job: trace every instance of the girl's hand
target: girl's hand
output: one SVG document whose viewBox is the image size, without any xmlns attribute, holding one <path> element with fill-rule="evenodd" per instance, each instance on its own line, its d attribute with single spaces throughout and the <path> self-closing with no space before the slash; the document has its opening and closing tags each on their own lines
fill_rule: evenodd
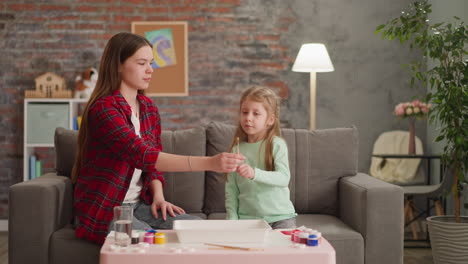
<svg viewBox="0 0 468 264">
<path fill-rule="evenodd" d="M 154 199 L 151 208 L 152 213 L 155 218 L 158 218 L 158 210 L 161 210 L 162 217 L 165 221 L 167 218 L 167 214 L 168 212 L 170 216 L 175 217 L 175 213 L 180 214 L 185 214 L 185 211 L 181 208 L 171 203 L 164 200 L 159 199 L 161 200 Z"/>
<path fill-rule="evenodd" d="M 253 168 L 247 164 L 242 164 L 237 168 L 237 172 L 240 176 L 251 180 L 254 179 L 255 175 L 255 173 Z"/>
<path fill-rule="evenodd" d="M 213 161 L 213 171 L 225 173 L 234 172 L 238 168 L 239 164 L 242 164 L 245 159 L 245 157 L 241 154 L 228 153 L 224 152 L 216 155 L 212 157 Z"/>
</svg>

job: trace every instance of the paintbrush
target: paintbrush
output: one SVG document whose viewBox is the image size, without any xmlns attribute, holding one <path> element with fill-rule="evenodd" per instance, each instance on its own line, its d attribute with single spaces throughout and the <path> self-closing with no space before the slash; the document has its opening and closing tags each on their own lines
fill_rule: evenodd
<svg viewBox="0 0 468 264">
<path fill-rule="evenodd" d="M 242 250 L 247 251 L 264 251 L 264 249 L 262 248 L 255 248 L 245 247 L 231 246 L 227 245 L 215 244 L 205 243 L 205 245 L 221 247 L 221 248 L 228 249 Z"/>
<path fill-rule="evenodd" d="M 237 154 L 240 154 L 240 146 L 239 148 L 240 141 L 239 137 L 236 137 L 237 145 Z"/>
</svg>

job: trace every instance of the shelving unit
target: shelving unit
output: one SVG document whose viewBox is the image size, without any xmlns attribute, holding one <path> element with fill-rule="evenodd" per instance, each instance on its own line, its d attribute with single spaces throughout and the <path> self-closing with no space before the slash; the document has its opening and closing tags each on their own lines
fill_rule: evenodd
<svg viewBox="0 0 468 264">
<path fill-rule="evenodd" d="M 88 99 L 60 98 L 28 98 L 24 100 L 24 138 L 23 167 L 23 181 L 29 180 L 29 157 L 33 154 L 36 147 L 54 147 L 54 132 L 56 127 L 61 126 L 69 129 L 73 129 L 73 120 L 78 114 L 80 104 L 85 104 Z"/>
</svg>

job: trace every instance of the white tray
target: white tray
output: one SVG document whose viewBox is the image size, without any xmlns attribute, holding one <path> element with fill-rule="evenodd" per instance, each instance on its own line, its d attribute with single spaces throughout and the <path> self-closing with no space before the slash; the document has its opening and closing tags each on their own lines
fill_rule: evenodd
<svg viewBox="0 0 468 264">
<path fill-rule="evenodd" d="M 263 220 L 174 220 L 173 229 L 175 230 L 180 243 L 263 243 L 266 239 L 268 232 L 272 228 Z"/>
</svg>

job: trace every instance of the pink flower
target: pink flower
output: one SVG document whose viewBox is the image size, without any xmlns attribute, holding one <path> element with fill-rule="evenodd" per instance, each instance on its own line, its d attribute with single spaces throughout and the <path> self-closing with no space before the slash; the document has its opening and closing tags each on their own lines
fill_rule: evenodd
<svg viewBox="0 0 468 264">
<path fill-rule="evenodd" d="M 402 108 L 398 108 L 395 110 L 395 114 L 398 116 L 403 116 L 404 114 L 404 109 Z"/>
<path fill-rule="evenodd" d="M 420 105 L 420 101 L 418 100 L 413 100 L 412 103 L 413 106 L 419 107 Z"/>
</svg>

